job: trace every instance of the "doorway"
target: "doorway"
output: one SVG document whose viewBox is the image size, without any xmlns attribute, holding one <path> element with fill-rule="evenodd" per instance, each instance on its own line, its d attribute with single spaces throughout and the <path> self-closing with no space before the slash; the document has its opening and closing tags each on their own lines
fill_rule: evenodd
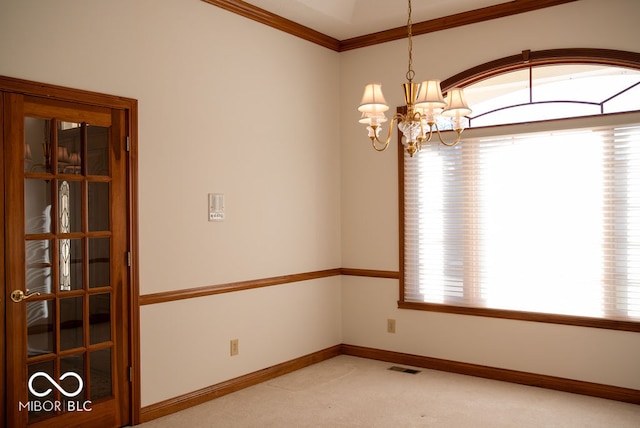
<svg viewBox="0 0 640 428">
<path fill-rule="evenodd" d="M 3 262 L 4 290 L 3 309 L 4 423 L 13 427 L 84 426 L 116 427 L 135 423 L 138 398 L 136 370 L 138 361 L 136 252 L 135 161 L 132 150 L 137 104 L 132 100 L 8 79 L 0 78 L 2 93 L 0 104 L 3 160 L 2 169 Z"/>
</svg>

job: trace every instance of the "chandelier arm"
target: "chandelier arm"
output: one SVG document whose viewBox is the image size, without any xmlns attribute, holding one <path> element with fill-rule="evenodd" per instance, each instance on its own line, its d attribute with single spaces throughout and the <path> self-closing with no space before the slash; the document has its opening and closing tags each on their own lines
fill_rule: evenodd
<svg viewBox="0 0 640 428">
<path fill-rule="evenodd" d="M 388 147 L 390 143 L 395 122 L 403 120 L 403 116 L 397 112 L 391 119 L 390 123 L 387 137 L 384 141 L 379 139 L 376 132 L 374 132 L 374 136 L 370 137 L 373 147 L 378 151 L 384 151 Z M 378 149 L 377 143 L 383 147 Z"/>
<path fill-rule="evenodd" d="M 433 136 L 433 124 L 429 124 L 429 134 L 427 138 L 426 137 L 425 142 L 430 142 Z"/>
<path fill-rule="evenodd" d="M 376 151 L 380 152 L 384 151 L 388 148 L 388 144 L 386 144 L 380 147 L 379 148 L 377 144 L 376 143 L 377 138 L 371 137 L 372 146 Z"/>
<path fill-rule="evenodd" d="M 418 146 L 416 150 L 421 151 L 423 147 L 423 143 L 426 141 L 428 142 L 431 136 L 431 135 L 428 138 L 428 139 L 424 137 L 425 134 L 423 116 L 418 112 L 416 112 L 414 117 L 416 117 L 420 125 L 420 133 L 418 138 L 417 139 Z M 430 134 L 431 134 L 431 130 L 430 129 Z"/>
<path fill-rule="evenodd" d="M 438 125 L 436 125 L 435 124 L 435 122 L 430 122 L 426 124 L 429 125 L 429 136 L 423 140 L 425 141 L 423 142 L 427 143 L 431 141 L 431 138 L 433 138 L 433 130 L 434 124 L 436 128 L 437 129 L 438 129 Z"/>
<path fill-rule="evenodd" d="M 417 139 L 421 144 L 423 143 L 427 143 L 431 141 L 433 134 L 433 127 L 434 123 L 432 122 L 426 122 L 423 120 L 425 116 L 419 115 L 420 121 L 420 135 Z M 426 132 L 425 131 L 425 122 L 428 127 L 428 135 L 425 136 Z"/>
<path fill-rule="evenodd" d="M 449 143 L 445 141 L 442 137 L 441 133 L 436 123 L 435 126 L 438 136 L 439 141 L 444 145 L 447 146 L 451 147 L 456 145 L 457 144 L 461 141 L 461 135 L 463 131 L 463 129 L 457 128 L 459 129 L 455 129 L 457 136 L 454 142 Z"/>
</svg>

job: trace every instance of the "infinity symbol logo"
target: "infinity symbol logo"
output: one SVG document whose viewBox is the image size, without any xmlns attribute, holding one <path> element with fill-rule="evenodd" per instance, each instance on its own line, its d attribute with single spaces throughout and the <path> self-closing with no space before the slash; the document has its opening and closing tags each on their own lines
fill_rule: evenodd
<svg viewBox="0 0 640 428">
<path fill-rule="evenodd" d="M 62 388 L 60 384 L 56 383 L 47 373 L 43 372 L 36 372 L 29 378 L 28 387 L 31 393 L 38 397 L 43 397 L 49 394 L 53 390 L 50 388 L 43 392 L 38 392 L 33 388 L 33 384 L 34 380 L 38 377 L 43 377 L 47 379 L 60 393 L 69 398 L 77 396 L 82 391 L 83 387 L 83 381 L 81 377 L 76 373 L 72 372 L 68 372 L 62 375 L 59 380 L 61 382 L 68 377 L 73 377 L 77 379 L 79 385 L 77 390 L 72 392 L 68 392 Z"/>
</svg>

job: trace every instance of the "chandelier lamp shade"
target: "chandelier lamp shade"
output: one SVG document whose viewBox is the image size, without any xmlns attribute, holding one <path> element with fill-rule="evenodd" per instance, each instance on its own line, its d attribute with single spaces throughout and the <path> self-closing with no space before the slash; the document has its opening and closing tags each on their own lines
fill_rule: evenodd
<svg viewBox="0 0 640 428">
<path fill-rule="evenodd" d="M 390 109 L 382 92 L 381 83 L 370 83 L 366 85 L 362 99 L 358 109 L 362 113 L 359 122 L 367 125 L 368 135 L 374 148 L 378 151 L 383 151 L 388 147 L 391 140 L 393 126 L 395 122 L 405 138 L 404 144 L 409 155 L 413 157 L 415 153 L 421 150 L 423 144 L 431 141 L 435 131 L 441 143 L 448 146 L 453 146 L 459 142 L 464 128 L 465 117 L 471 113 L 462 89 L 456 87 L 448 91 L 447 101 L 443 95 L 440 80 L 427 80 L 420 83 L 414 83 L 415 72 L 412 67 L 412 41 L 411 0 L 408 0 L 408 19 L 407 24 L 409 48 L 408 70 L 406 75 L 407 81 L 403 86 L 406 108 L 405 113 L 397 113 L 392 116 L 387 137 L 380 140 L 381 124 L 388 121 L 385 112 Z M 456 135 L 456 139 L 452 142 L 446 142 L 441 135 L 437 122 L 439 116 L 451 117 Z"/>
</svg>

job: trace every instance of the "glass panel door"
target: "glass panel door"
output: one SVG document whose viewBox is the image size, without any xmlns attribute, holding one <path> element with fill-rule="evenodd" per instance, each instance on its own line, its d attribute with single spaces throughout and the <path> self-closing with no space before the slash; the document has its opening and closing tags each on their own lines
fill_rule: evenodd
<svg viewBox="0 0 640 428">
<path fill-rule="evenodd" d="M 7 370 L 16 385 L 15 391 L 7 391 L 7 402 L 17 407 L 7 415 L 12 426 L 36 426 L 56 423 L 89 426 L 122 425 L 121 396 L 127 388 L 127 332 L 114 326 L 126 326 L 126 312 L 115 297 L 127 295 L 127 269 L 125 265 L 127 246 L 127 228 L 112 226 L 126 224 L 126 178 L 122 150 L 123 128 L 122 111 L 99 108 L 70 110 L 68 103 L 59 109 L 49 101 L 14 96 L 14 105 L 21 107 L 15 111 L 11 134 L 10 147 L 4 147 L 11 177 L 7 177 L 11 208 L 6 220 L 11 232 L 7 233 L 7 246 L 13 245 L 7 256 L 8 266 L 24 260 L 23 266 L 8 272 L 12 303 L 7 302 L 7 316 L 15 320 L 7 337 L 8 346 L 14 349 L 7 358 Z"/>
</svg>

